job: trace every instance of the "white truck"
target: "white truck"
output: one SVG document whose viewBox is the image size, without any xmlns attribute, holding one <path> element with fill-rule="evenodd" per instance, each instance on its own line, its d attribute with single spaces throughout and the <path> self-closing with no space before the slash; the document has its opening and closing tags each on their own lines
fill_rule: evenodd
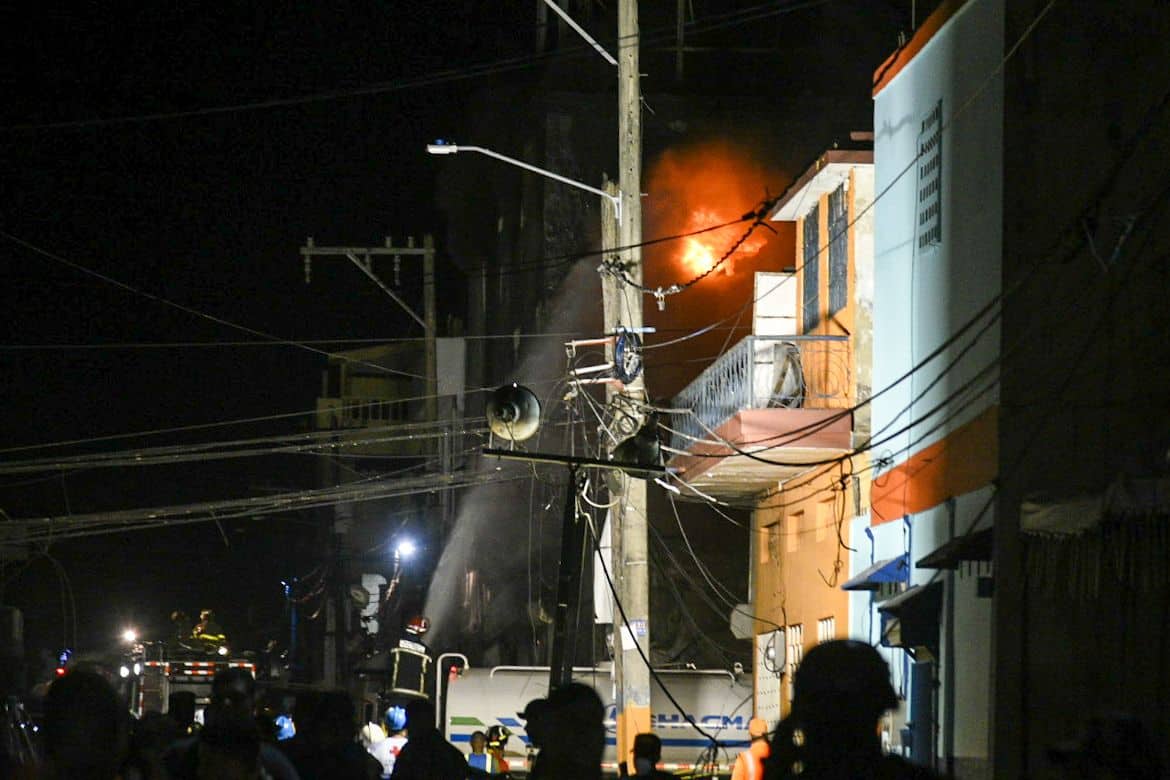
<svg viewBox="0 0 1170 780">
<path fill-rule="evenodd" d="M 663 742 L 662 768 L 670 772 L 691 773 L 705 768 L 728 775 L 737 754 L 749 745 L 748 722 L 752 715 L 752 681 L 750 675 L 737 675 L 725 670 L 655 670 L 665 686 L 692 719 L 720 742 L 711 765 L 710 741 L 695 730 L 652 679 L 652 729 Z M 524 775 L 530 767 L 527 733 L 518 715 L 529 701 L 548 695 L 549 667 L 500 666 L 488 669 L 466 668 L 436 686 L 440 694 L 437 707 L 444 736 L 466 755 L 471 734 L 499 724 L 512 732 L 505 754 L 514 775 Z M 602 768 L 607 775 L 617 774 L 616 735 L 614 683 L 610 667 L 574 668 L 574 680 L 592 686 L 606 706 L 607 739 Z"/>
</svg>

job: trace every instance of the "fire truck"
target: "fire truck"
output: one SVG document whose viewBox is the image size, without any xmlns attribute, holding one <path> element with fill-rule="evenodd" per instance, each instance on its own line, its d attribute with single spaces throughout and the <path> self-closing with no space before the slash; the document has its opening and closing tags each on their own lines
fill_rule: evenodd
<svg viewBox="0 0 1170 780">
<path fill-rule="evenodd" d="M 666 771 L 704 777 L 729 775 L 737 754 L 749 746 L 748 724 L 752 714 L 753 687 L 751 677 L 722 670 L 663 669 L 656 674 L 685 712 L 680 712 L 670 700 L 657 680 L 652 682 L 652 730 L 662 740 L 662 766 Z M 532 757 L 524 724 L 518 715 L 532 699 L 548 696 L 549 667 L 507 666 L 479 669 L 467 668 L 466 659 L 458 654 L 446 654 L 438 659 L 439 676 L 447 669 L 446 679 L 436 680 L 438 718 L 444 737 L 466 754 L 470 752 L 470 734 L 497 726 L 506 727 L 511 735 L 504 753 L 514 774 L 524 774 L 530 767 Z M 607 666 L 574 668 L 574 680 L 592 687 L 605 705 L 606 748 L 601 766 L 607 776 L 617 774 L 619 758 L 616 754 L 616 711 L 612 670 Z M 715 746 L 691 725 L 691 720 L 718 741 Z M 444 663 L 454 655 L 463 665 Z"/>
<path fill-rule="evenodd" d="M 129 708 L 135 716 L 140 717 L 147 711 L 167 712 L 171 694 L 187 691 L 195 694 L 196 720 L 201 721 L 203 711 L 210 702 L 212 683 L 217 673 L 230 668 L 243 668 L 255 676 L 257 666 L 249 659 L 232 657 L 223 644 L 216 647 L 188 646 L 171 643 L 141 643 L 128 654 L 118 673 L 128 684 Z"/>
</svg>

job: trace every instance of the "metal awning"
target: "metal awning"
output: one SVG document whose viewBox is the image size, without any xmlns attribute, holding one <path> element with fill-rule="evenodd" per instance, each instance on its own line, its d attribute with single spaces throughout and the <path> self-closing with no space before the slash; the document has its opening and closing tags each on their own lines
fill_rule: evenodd
<svg viewBox="0 0 1170 780">
<path fill-rule="evenodd" d="M 943 595 L 941 583 L 936 581 L 921 585 L 912 586 L 902 593 L 878 605 L 882 618 L 882 646 L 910 648 L 917 647 L 938 648 L 939 621 Z"/>
<path fill-rule="evenodd" d="M 877 610 L 894 615 L 899 615 L 922 610 L 928 613 L 937 611 L 941 604 L 941 582 L 931 582 L 924 585 L 913 585 L 901 593 L 879 604 Z"/>
<path fill-rule="evenodd" d="M 909 562 L 908 553 L 897 557 L 878 561 L 844 583 L 841 588 L 848 591 L 877 591 L 883 583 L 909 582 Z"/>
<path fill-rule="evenodd" d="M 992 561 L 993 529 L 987 528 L 954 538 L 917 561 L 915 568 L 956 570 L 962 561 Z"/>
</svg>

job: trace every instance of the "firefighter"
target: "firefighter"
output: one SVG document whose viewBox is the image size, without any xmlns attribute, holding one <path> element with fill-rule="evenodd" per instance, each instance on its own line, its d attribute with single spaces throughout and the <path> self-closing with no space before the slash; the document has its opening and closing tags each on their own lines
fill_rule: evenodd
<svg viewBox="0 0 1170 780">
<path fill-rule="evenodd" d="M 404 626 L 404 632 L 398 641 L 397 646 L 390 649 L 391 688 L 398 692 L 425 697 L 426 672 L 431 661 L 428 647 L 423 641 L 423 637 L 429 628 L 429 619 L 424 616 L 418 615 L 411 618 Z"/>
<path fill-rule="evenodd" d="M 510 769 L 509 763 L 504 757 L 505 748 L 511 732 L 507 727 L 500 725 L 494 725 L 489 728 L 486 736 L 487 746 L 487 752 L 492 758 L 493 774 L 507 775 Z"/>
<path fill-rule="evenodd" d="M 200 613 L 200 622 L 195 626 L 194 633 L 194 637 L 201 641 L 216 645 L 220 645 L 225 644 L 227 639 L 222 629 L 216 620 L 213 611 L 209 609 L 203 609 Z"/>
<path fill-rule="evenodd" d="M 748 750 L 743 751 L 738 755 L 733 769 L 732 780 L 761 780 L 764 776 L 764 762 L 770 754 L 770 746 L 767 736 L 767 722 L 760 718 L 752 718 L 749 722 L 749 730 L 750 744 Z"/>
</svg>

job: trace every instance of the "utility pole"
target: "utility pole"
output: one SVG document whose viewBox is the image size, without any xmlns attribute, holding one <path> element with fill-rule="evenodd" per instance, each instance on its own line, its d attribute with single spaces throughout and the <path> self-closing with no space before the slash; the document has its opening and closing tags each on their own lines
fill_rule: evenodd
<svg viewBox="0 0 1170 780">
<path fill-rule="evenodd" d="M 622 475 L 623 495 L 615 508 L 612 546 L 617 588 L 626 619 L 615 613 L 614 621 L 615 671 L 617 675 L 617 760 L 628 760 L 636 734 L 650 731 L 650 671 L 642 656 L 649 660 L 650 646 L 646 481 Z M 641 183 L 642 141 L 638 9 L 637 0 L 618 0 L 618 150 L 621 209 L 617 246 L 633 247 L 619 253 L 625 277 L 639 285 L 643 277 L 640 244 L 642 240 Z M 626 296 L 616 297 L 623 282 L 608 275 L 604 283 L 607 332 L 613 333 L 618 323 L 610 320 L 623 316 L 630 320 L 619 324 L 628 329 L 642 329 L 642 290 L 631 290 Z M 641 374 L 620 391 L 636 403 L 647 399 Z M 622 404 L 622 410 L 629 410 L 633 404 Z"/>
<path fill-rule="evenodd" d="M 427 234 L 419 248 L 413 237 L 407 237 L 406 246 L 394 246 L 391 238 L 387 237 L 383 246 L 367 247 L 337 246 L 318 246 L 310 236 L 299 252 L 303 258 L 306 285 L 311 281 L 312 261 L 314 257 L 345 257 L 424 329 L 424 419 L 429 422 L 437 422 L 437 368 L 435 278 L 435 252 L 433 238 Z M 347 552 L 346 545 L 355 520 L 353 504 L 344 503 L 334 506 L 331 525 L 323 529 L 326 561 L 331 563 L 334 581 L 327 584 L 328 592 L 325 608 L 325 640 L 323 650 L 323 682 L 330 687 L 345 686 L 347 678 L 346 640 L 349 632 Z M 374 263 L 377 258 L 393 260 L 393 285 L 398 286 L 403 256 L 421 257 L 423 278 L 423 314 L 422 318 L 375 270 Z M 352 478 L 342 472 L 335 460 L 326 459 L 322 471 L 322 481 L 337 484 Z M 447 443 L 440 441 L 429 445 L 428 457 L 444 450 Z M 440 511 L 444 518 L 449 512 L 447 491 L 442 491 Z M 343 381 L 337 392 L 344 398 L 346 391 Z M 450 461 L 441 458 L 444 469 Z"/>
</svg>

